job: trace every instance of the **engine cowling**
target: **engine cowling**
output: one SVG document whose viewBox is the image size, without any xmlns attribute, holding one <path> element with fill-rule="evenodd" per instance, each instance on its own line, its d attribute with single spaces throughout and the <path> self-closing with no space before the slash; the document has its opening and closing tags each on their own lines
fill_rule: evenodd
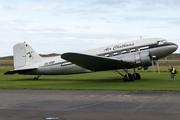
<svg viewBox="0 0 180 120">
<path fill-rule="evenodd" d="M 141 62 L 142 67 L 146 67 L 151 65 L 152 63 L 150 56 L 150 54 L 147 50 L 147 52 L 142 52 L 138 54 L 140 54 L 140 58 L 142 63 Z"/>
<path fill-rule="evenodd" d="M 151 56 L 150 52 L 148 51 L 144 52 L 142 52 L 136 53 L 121 57 L 120 59 L 125 60 L 123 61 L 128 61 L 132 63 L 135 63 L 130 65 L 129 64 L 128 68 L 140 67 L 143 68 L 141 67 L 145 68 L 152 65 L 152 61 L 150 56 Z"/>
<path fill-rule="evenodd" d="M 128 61 L 132 63 L 135 63 L 127 67 L 132 68 L 137 67 L 141 67 L 145 68 L 146 67 L 151 66 L 152 62 L 151 57 L 149 56 L 151 56 L 149 51 L 145 51 L 147 52 L 142 52 L 131 54 L 130 55 L 121 57 L 122 60 Z"/>
</svg>

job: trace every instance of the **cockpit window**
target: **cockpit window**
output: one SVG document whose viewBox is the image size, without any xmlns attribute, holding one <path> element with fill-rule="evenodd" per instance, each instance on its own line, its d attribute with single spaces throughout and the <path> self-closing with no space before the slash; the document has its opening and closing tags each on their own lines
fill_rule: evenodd
<svg viewBox="0 0 180 120">
<path fill-rule="evenodd" d="M 163 41 L 158 41 L 157 44 L 160 45 L 164 44 L 166 41 L 167 40 L 161 40 Z"/>
</svg>

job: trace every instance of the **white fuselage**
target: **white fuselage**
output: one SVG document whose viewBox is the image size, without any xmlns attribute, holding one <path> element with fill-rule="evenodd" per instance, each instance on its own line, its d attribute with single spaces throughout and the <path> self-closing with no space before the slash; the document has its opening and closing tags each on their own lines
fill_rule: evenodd
<svg viewBox="0 0 180 120">
<path fill-rule="evenodd" d="M 111 57 L 132 62 L 133 64 L 128 67 L 129 68 L 143 67 L 147 67 L 151 65 L 151 59 L 155 59 L 156 60 L 166 56 L 172 53 L 177 49 L 177 45 L 173 43 L 166 42 L 166 40 L 161 38 L 150 38 L 146 39 L 141 39 L 133 41 L 126 42 L 103 47 L 85 51 L 81 52 L 81 53 L 85 54 L 101 56 L 107 57 Z M 18 68 L 16 70 L 20 69 L 33 68 L 38 68 L 37 70 L 31 71 L 23 71 L 18 74 L 25 74 L 46 75 L 52 75 L 73 74 L 89 72 L 93 72 L 91 71 L 71 63 L 61 58 L 61 56 L 57 56 L 55 57 L 41 58 L 41 60 L 33 63 L 28 64 L 24 67 Z M 122 69 L 124 68 L 120 68 L 118 69 Z"/>
</svg>

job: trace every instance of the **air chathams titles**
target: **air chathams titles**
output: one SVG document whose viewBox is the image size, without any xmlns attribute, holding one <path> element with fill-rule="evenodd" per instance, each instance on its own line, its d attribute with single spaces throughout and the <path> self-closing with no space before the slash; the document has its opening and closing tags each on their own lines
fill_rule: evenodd
<svg viewBox="0 0 180 120">
<path fill-rule="evenodd" d="M 134 43 L 130 44 L 126 44 L 120 45 L 115 45 L 115 46 L 111 48 L 112 47 L 109 47 L 105 49 L 104 48 L 104 52 L 112 50 L 116 50 L 122 48 L 132 46 L 134 46 Z"/>
</svg>

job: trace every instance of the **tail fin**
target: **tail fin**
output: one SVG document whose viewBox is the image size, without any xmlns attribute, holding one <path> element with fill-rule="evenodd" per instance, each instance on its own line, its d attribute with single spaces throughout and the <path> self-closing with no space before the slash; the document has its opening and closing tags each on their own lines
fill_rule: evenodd
<svg viewBox="0 0 180 120">
<path fill-rule="evenodd" d="M 19 43 L 15 45 L 14 44 L 13 50 L 14 54 L 13 52 L 14 56 L 14 68 L 16 69 L 20 69 L 25 67 L 26 68 L 30 67 L 34 64 L 42 60 L 42 57 L 39 56 L 32 48 L 32 47 L 25 43 Z"/>
</svg>

